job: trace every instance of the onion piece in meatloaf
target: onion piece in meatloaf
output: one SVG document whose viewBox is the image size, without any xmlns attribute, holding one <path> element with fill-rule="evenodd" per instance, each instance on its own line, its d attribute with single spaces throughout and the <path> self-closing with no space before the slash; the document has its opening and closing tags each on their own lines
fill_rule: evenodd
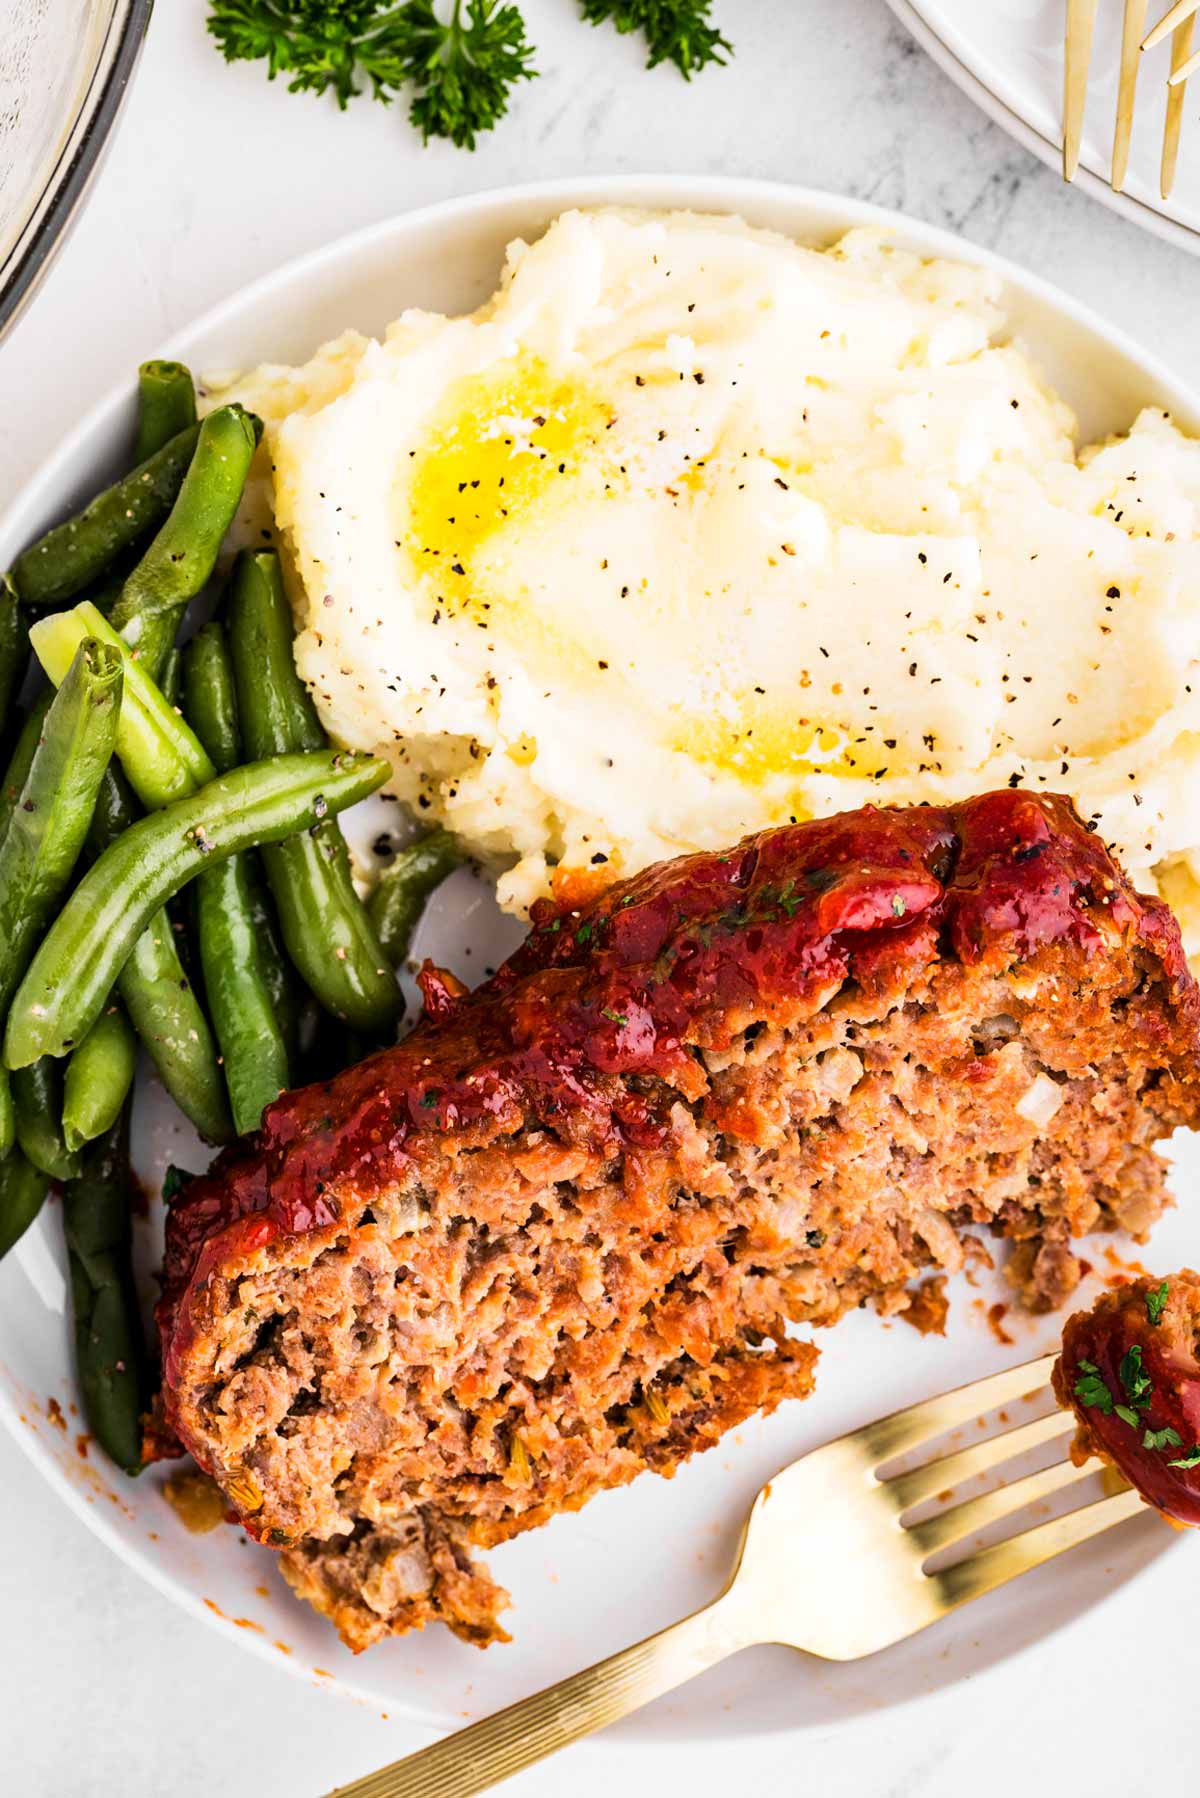
<svg viewBox="0 0 1200 1798">
<path fill-rule="evenodd" d="M 1196 1119 L 1199 998 L 1168 909 L 1135 893 L 1065 799 L 1005 790 L 952 807 L 862 811 L 770 831 L 730 849 L 652 867 L 579 912 L 537 908 L 526 945 L 475 994 L 427 968 L 425 1022 L 401 1045 L 271 1106 L 261 1131 L 188 1186 L 169 1212 L 162 1324 L 165 1423 L 217 1479 L 250 1533 L 282 1549 L 286 1576 L 358 1648 L 436 1617 L 479 1644 L 497 1638 L 504 1597 L 469 1554 L 652 1468 L 665 1474 L 750 1414 L 811 1390 L 816 1351 L 787 1326 L 829 1322 L 866 1299 L 895 1312 L 920 1269 L 960 1265 L 967 1226 L 986 1225 L 1016 1241 L 1015 1276 L 1033 1304 L 1060 1303 L 1078 1276 L 1068 1237 L 1101 1226 L 1144 1232 L 1166 1201 L 1155 1139 Z"/>
</svg>

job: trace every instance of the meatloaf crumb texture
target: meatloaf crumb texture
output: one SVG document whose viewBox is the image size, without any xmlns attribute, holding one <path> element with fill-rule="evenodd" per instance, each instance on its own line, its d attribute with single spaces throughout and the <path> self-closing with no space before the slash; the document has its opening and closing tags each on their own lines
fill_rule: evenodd
<svg viewBox="0 0 1200 1798">
<path fill-rule="evenodd" d="M 1065 800 L 1004 791 L 950 809 L 865 810 L 766 833 L 722 855 L 698 855 L 650 869 L 578 912 L 537 908 L 528 943 L 476 994 L 426 969 L 426 1021 L 401 1045 L 271 1106 L 261 1132 L 187 1187 L 170 1211 L 162 1305 L 165 1422 L 221 1484 L 249 1532 L 282 1549 L 285 1574 L 355 1648 L 438 1617 L 471 1642 L 495 1639 L 503 1597 L 468 1551 L 504 1539 L 650 1467 L 665 1474 L 741 1420 L 811 1389 L 816 1351 L 789 1326 L 828 1323 L 863 1301 L 900 1312 L 915 1274 L 960 1266 L 970 1225 L 987 1226 L 1016 1242 L 1015 1278 L 1031 1304 L 1059 1303 L 1078 1276 L 1069 1238 L 1099 1227 L 1145 1232 L 1165 1202 L 1155 1139 L 1197 1116 L 1195 1057 L 1200 1002 L 1167 910 L 1135 894 Z"/>
</svg>

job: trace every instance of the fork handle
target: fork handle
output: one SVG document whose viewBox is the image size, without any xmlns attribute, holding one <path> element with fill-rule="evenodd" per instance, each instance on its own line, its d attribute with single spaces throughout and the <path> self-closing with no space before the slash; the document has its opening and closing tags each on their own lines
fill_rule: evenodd
<svg viewBox="0 0 1200 1798">
<path fill-rule="evenodd" d="M 485 1790 L 573 1742 L 629 1714 L 750 1644 L 739 1625 L 728 1591 L 704 1609 L 638 1643 L 436 1743 L 332 1793 L 330 1798 L 465 1798 Z"/>
</svg>

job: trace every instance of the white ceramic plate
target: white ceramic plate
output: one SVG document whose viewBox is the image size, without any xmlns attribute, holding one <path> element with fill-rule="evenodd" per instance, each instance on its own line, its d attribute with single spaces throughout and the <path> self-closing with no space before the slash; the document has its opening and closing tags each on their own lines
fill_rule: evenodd
<svg viewBox="0 0 1200 1798">
<path fill-rule="evenodd" d="M 1017 140 L 1055 170 L 1061 170 L 1064 0 L 887 0 L 893 11 L 956 84 Z M 1159 168 L 1170 57 L 1169 42 L 1142 58 L 1126 192 L 1116 195 L 1108 182 L 1117 96 L 1123 7 L 1118 0 L 1102 0 L 1097 13 L 1078 185 L 1133 222 L 1195 252 L 1200 251 L 1200 125 L 1192 95 L 1200 91 L 1194 84 L 1189 89 L 1177 177 L 1171 197 L 1164 202 L 1159 191 Z M 1169 0 L 1150 0 L 1146 28 L 1168 9 Z"/>
<path fill-rule="evenodd" d="M 700 1606 L 721 1582 L 745 1508 L 761 1481 L 800 1453 L 889 1409 L 1044 1351 L 1054 1343 L 1054 1323 L 1008 1319 L 1014 1340 L 1002 1346 L 986 1324 L 986 1307 L 1004 1296 L 999 1284 L 954 1282 L 950 1333 L 945 1342 L 859 1312 L 821 1339 L 824 1354 L 816 1398 L 745 1427 L 667 1482 L 650 1476 L 493 1553 L 490 1564 L 514 1594 L 513 1644 L 481 1654 L 441 1630 L 380 1645 L 357 1663 L 317 1616 L 293 1600 L 274 1571 L 271 1556 L 230 1529 L 190 1537 L 160 1495 L 158 1471 L 130 1483 L 78 1448 L 59 1222 L 54 1205 L 0 1270 L 0 1414 L 47 1481 L 114 1550 L 181 1606 L 272 1661 L 410 1720 L 410 1736 L 492 1710 Z M 605 203 L 726 210 L 815 243 L 829 243 L 852 225 L 876 224 L 922 254 L 959 256 L 1000 270 L 1014 328 L 1077 410 L 1089 438 L 1127 424 L 1142 403 L 1169 405 L 1189 429 L 1200 431 L 1200 407 L 1164 370 L 1046 285 L 950 236 L 870 206 L 769 183 L 673 177 L 564 182 L 473 197 L 390 221 L 289 265 L 219 308 L 165 347 L 200 371 L 241 367 L 261 358 L 299 360 L 347 324 L 377 331 L 409 303 L 461 312 L 491 293 L 508 239 L 537 233 L 564 207 Z M 831 1666 L 769 1649 L 742 1656 L 621 1727 L 645 1742 L 823 1725 L 943 1686 L 1031 1643 L 1082 1612 L 1172 1544 L 1173 1534 L 1147 1515 L 884 1655 L 856 1665 Z M 0 524 L 0 568 L 39 530 L 116 473 L 133 424 L 133 384 L 106 399 L 79 427 Z M 415 945 L 473 980 L 513 942 L 513 926 L 464 872 L 440 893 Z M 140 1171 L 150 1184 L 169 1158 L 196 1167 L 198 1145 L 163 1101 L 142 1101 L 135 1134 Z M 1156 1267 L 1196 1259 L 1185 1212 L 1164 1223 L 1153 1249 Z M 155 1200 L 139 1235 L 139 1258 L 152 1264 L 161 1212 Z M 1200 1169 L 1195 1143 L 1182 1143 L 1178 1187 L 1187 1187 Z M 1093 1259 L 1111 1273 L 1102 1244 Z"/>
</svg>

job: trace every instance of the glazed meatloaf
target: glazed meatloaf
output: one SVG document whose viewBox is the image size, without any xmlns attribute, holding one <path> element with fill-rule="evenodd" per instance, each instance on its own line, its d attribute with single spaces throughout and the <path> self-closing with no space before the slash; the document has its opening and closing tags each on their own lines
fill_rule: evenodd
<svg viewBox="0 0 1200 1798">
<path fill-rule="evenodd" d="M 1080 1465 L 1094 1454 L 1114 1464 L 1149 1504 L 1175 1523 L 1200 1527 L 1200 1275 L 1186 1268 L 1168 1278 L 1144 1277 L 1103 1294 L 1091 1310 L 1074 1314 L 1065 1326 L 1062 1351 L 1052 1377 L 1060 1404 L 1075 1411 L 1080 1426 L 1071 1454 Z"/>
<path fill-rule="evenodd" d="M 221 1485 L 248 1532 L 281 1550 L 285 1575 L 357 1647 L 436 1617 L 479 1644 L 498 1636 L 503 1596 L 470 1554 L 651 1468 L 665 1474 L 743 1419 L 811 1389 L 816 1351 L 788 1331 L 869 1301 L 899 1311 L 922 1268 L 956 1269 L 977 1224 L 1014 1239 L 1013 1276 L 1035 1305 L 1061 1302 L 1077 1277 L 1069 1237 L 1102 1226 L 1144 1232 L 1165 1202 L 1156 1138 L 1197 1117 L 1196 1055 L 1200 1002 L 1168 910 L 1134 892 L 1065 799 L 1005 790 L 950 808 L 872 809 L 769 831 L 729 850 L 653 867 L 579 911 L 537 910 L 526 945 L 476 993 L 427 968 L 425 1021 L 403 1044 L 270 1107 L 261 1132 L 187 1187 L 169 1213 L 162 1323 L 165 1422 Z"/>
</svg>

